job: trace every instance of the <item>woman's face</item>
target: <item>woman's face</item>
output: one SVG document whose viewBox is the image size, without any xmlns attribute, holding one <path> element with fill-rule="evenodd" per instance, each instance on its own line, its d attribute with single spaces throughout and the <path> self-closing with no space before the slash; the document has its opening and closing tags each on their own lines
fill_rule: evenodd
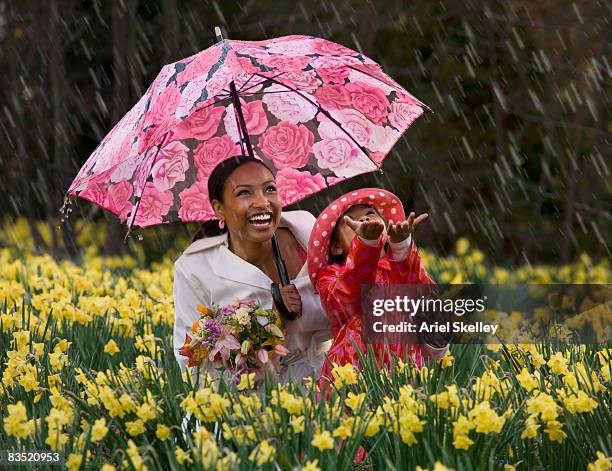
<svg viewBox="0 0 612 471">
<path fill-rule="evenodd" d="M 213 200 L 213 208 L 218 216 L 224 221 L 232 237 L 257 242 L 264 242 L 271 239 L 275 232 L 280 221 L 281 209 L 281 202 L 273 175 L 265 166 L 250 162 L 241 166 L 233 172 L 225 183 L 223 191 L 223 202 Z"/>
</svg>

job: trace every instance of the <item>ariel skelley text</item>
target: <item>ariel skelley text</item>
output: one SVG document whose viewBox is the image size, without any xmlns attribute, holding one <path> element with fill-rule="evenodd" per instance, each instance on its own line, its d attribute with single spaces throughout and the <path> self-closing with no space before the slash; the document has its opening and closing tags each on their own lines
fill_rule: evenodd
<svg viewBox="0 0 612 471">
<path fill-rule="evenodd" d="M 495 334 L 499 326 L 498 324 L 491 324 L 479 321 L 472 324 L 457 321 L 453 322 L 424 322 L 417 328 L 416 324 L 405 321 L 394 324 L 388 324 L 381 321 L 373 322 L 372 328 L 375 333 L 458 333 L 478 333 Z"/>
</svg>

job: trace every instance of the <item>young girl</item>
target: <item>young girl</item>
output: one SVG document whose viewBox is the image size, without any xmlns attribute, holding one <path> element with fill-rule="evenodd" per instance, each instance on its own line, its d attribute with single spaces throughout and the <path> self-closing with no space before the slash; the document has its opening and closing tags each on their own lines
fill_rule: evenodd
<svg viewBox="0 0 612 471">
<path fill-rule="evenodd" d="M 318 217 L 309 241 L 308 268 L 311 281 L 320 298 L 329 320 L 334 338 L 332 346 L 328 352 L 329 361 L 324 362 L 321 378 L 331 379 L 332 363 L 342 365 L 348 363 L 359 366 L 359 358 L 355 347 L 366 353 L 367 349 L 361 337 L 361 286 L 365 284 L 434 284 L 423 265 L 411 234 L 415 226 L 426 218 L 426 213 L 416 218 L 413 212 L 406 221 L 402 204 L 396 196 L 382 189 L 368 188 L 349 193 L 332 202 Z M 408 345 L 393 344 L 389 345 L 373 345 L 373 349 L 387 366 L 395 357 L 404 358 L 407 353 L 417 368 L 422 366 L 423 358 L 431 360 L 441 357 L 449 347 L 413 344 Z"/>
</svg>

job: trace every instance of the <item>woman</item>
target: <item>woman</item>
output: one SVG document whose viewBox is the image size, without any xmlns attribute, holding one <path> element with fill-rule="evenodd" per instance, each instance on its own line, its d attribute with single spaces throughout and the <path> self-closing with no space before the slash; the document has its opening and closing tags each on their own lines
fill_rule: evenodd
<svg viewBox="0 0 612 471">
<path fill-rule="evenodd" d="M 282 255 L 286 263 L 291 284 L 280 288 L 285 307 L 296 315 L 296 320 L 286 322 L 285 346 L 290 352 L 282 361 L 281 380 L 286 381 L 290 376 L 299 379 L 318 374 L 330 343 L 331 333 L 318 296 L 313 293 L 306 265 L 306 249 L 315 218 L 306 211 L 281 212 L 281 201 L 277 191 L 274 176 L 262 161 L 251 158 L 231 158 L 218 165 L 213 171 L 208 181 L 209 200 L 219 220 L 220 235 L 197 240 L 188 247 L 174 265 L 174 302 L 175 306 L 174 347 L 175 355 L 183 372 L 188 360 L 178 353 L 193 322 L 199 317 L 197 305 L 228 304 L 237 299 L 254 298 L 263 308 L 272 308 L 271 282 L 280 282 L 274 259 L 271 238 L 276 233 Z"/>
</svg>

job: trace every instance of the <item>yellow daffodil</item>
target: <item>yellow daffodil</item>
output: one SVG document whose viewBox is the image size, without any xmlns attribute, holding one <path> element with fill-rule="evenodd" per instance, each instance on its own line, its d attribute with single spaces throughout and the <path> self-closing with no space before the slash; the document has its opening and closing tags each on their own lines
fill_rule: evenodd
<svg viewBox="0 0 612 471">
<path fill-rule="evenodd" d="M 335 448 L 334 447 L 334 441 L 329 431 L 325 430 L 320 430 L 315 433 L 313 438 L 310 444 L 321 451 Z"/>
</svg>

